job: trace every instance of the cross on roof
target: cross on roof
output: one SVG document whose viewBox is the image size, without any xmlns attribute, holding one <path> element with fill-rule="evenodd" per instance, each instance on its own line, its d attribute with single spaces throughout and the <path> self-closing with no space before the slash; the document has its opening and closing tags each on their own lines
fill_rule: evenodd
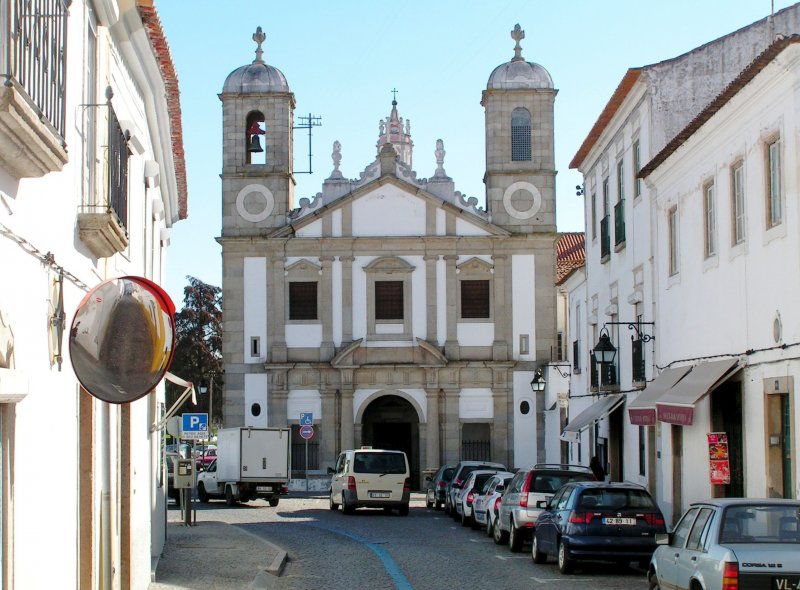
<svg viewBox="0 0 800 590">
<path fill-rule="evenodd" d="M 262 59 L 263 51 L 261 45 L 265 41 L 266 37 L 265 33 L 263 32 L 262 27 L 258 26 L 255 32 L 252 37 L 253 41 L 257 43 L 256 56 L 256 62 L 261 62 L 264 60 Z"/>
<path fill-rule="evenodd" d="M 521 40 L 525 38 L 525 32 L 521 28 L 519 24 L 516 24 L 514 28 L 511 32 L 511 37 L 516 43 L 514 48 L 515 54 L 514 60 L 521 60 L 521 47 L 519 43 Z"/>
<path fill-rule="evenodd" d="M 391 92 L 392 92 L 393 96 L 393 104 L 396 104 L 396 95 L 398 91 L 396 88 L 393 88 Z"/>
</svg>

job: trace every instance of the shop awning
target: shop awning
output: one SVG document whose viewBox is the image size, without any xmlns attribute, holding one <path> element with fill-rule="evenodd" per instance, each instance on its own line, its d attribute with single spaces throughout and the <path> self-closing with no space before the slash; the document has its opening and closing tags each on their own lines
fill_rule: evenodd
<svg viewBox="0 0 800 590">
<path fill-rule="evenodd" d="M 612 394 L 596 402 L 579 414 L 567 424 L 560 437 L 564 441 L 577 442 L 580 436 L 580 432 L 590 426 L 597 421 L 604 418 L 625 401 L 625 396 L 621 394 Z"/>
<path fill-rule="evenodd" d="M 691 366 L 669 368 L 660 373 L 639 395 L 636 399 L 627 404 L 631 425 L 642 425 L 651 426 L 656 424 L 656 401 L 676 384 L 691 370 Z"/>
<path fill-rule="evenodd" d="M 737 358 L 702 363 L 694 367 L 691 372 L 656 401 L 657 417 L 659 421 L 680 425 L 691 425 L 693 421 L 693 413 L 695 405 L 698 401 L 728 376 L 740 364 Z"/>
</svg>

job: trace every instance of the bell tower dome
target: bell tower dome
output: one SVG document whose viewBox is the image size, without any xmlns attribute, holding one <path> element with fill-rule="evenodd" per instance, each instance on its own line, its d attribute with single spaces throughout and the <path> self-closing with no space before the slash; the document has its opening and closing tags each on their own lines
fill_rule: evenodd
<svg viewBox="0 0 800 590">
<path fill-rule="evenodd" d="M 523 60 L 520 42 L 526 35 L 518 23 L 510 33 L 515 43 L 514 56 L 510 61 L 495 68 L 488 80 L 481 102 L 485 109 L 486 165 L 484 180 L 486 187 L 486 204 L 493 223 L 514 233 L 555 232 L 555 222 L 554 103 L 556 94 L 550 74 L 541 65 Z"/>
<path fill-rule="evenodd" d="M 262 46 L 267 37 L 259 26 L 252 38 L 257 45 L 255 61 L 231 72 L 226 79 L 219 97 L 223 105 L 223 166 L 222 175 L 223 207 L 222 236 L 250 235 L 262 233 L 264 229 L 276 228 L 285 225 L 294 200 L 293 153 L 293 129 L 295 98 L 282 72 L 264 61 Z"/>
</svg>

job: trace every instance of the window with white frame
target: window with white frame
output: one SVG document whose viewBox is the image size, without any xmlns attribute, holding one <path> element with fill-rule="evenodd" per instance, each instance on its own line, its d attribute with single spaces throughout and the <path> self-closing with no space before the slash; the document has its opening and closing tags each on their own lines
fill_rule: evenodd
<svg viewBox="0 0 800 590">
<path fill-rule="evenodd" d="M 716 213 L 715 196 L 715 184 L 711 181 L 703 185 L 703 204 L 704 226 L 704 253 L 706 258 L 713 257 L 716 253 L 716 226 L 715 217 Z"/>
<path fill-rule="evenodd" d="M 492 318 L 492 284 L 492 264 L 478 258 L 472 258 L 457 266 L 459 285 L 459 311 L 458 316 L 460 321 L 486 322 Z"/>
<path fill-rule="evenodd" d="M 285 292 L 287 307 L 285 318 L 287 322 L 296 323 L 319 323 L 319 310 L 318 289 L 321 271 L 321 267 L 310 260 L 302 259 L 288 266 L 285 270 L 286 275 Z"/>
<path fill-rule="evenodd" d="M 782 211 L 781 144 L 780 138 L 776 138 L 767 144 L 767 227 L 770 228 L 781 224 L 782 220 Z"/>
<path fill-rule="evenodd" d="M 641 181 L 638 177 L 641 167 L 641 149 L 640 142 L 638 139 L 633 142 L 633 172 L 634 194 L 634 198 L 641 196 Z"/>
<path fill-rule="evenodd" d="M 624 162 L 621 158 L 617 164 L 617 201 L 624 201 Z"/>
<path fill-rule="evenodd" d="M 677 274 L 679 270 L 679 254 L 678 211 L 677 206 L 672 206 L 668 212 L 668 229 L 669 249 L 668 253 L 669 257 L 669 275 L 672 276 Z"/>
<path fill-rule="evenodd" d="M 591 232 L 592 240 L 595 240 L 597 236 L 597 197 L 596 192 L 593 192 L 591 199 Z"/>
<path fill-rule="evenodd" d="M 363 268 L 367 277 L 367 317 L 369 338 L 377 340 L 407 340 L 411 338 L 411 278 L 414 267 L 403 259 L 396 257 L 383 257 L 375 260 Z"/>
<path fill-rule="evenodd" d="M 745 240 L 745 213 L 744 190 L 744 169 L 743 162 L 741 161 L 733 165 L 731 183 L 732 192 L 731 196 L 732 226 L 732 241 L 733 245 L 742 244 Z"/>
</svg>

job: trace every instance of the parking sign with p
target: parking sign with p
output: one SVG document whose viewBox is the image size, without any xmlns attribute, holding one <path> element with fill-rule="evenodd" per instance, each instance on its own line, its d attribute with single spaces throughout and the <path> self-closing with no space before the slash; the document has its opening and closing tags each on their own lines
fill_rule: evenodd
<svg viewBox="0 0 800 590">
<path fill-rule="evenodd" d="M 181 431 L 181 439 L 205 440 L 209 437 L 208 422 L 208 413 L 186 413 L 182 415 Z"/>
</svg>

